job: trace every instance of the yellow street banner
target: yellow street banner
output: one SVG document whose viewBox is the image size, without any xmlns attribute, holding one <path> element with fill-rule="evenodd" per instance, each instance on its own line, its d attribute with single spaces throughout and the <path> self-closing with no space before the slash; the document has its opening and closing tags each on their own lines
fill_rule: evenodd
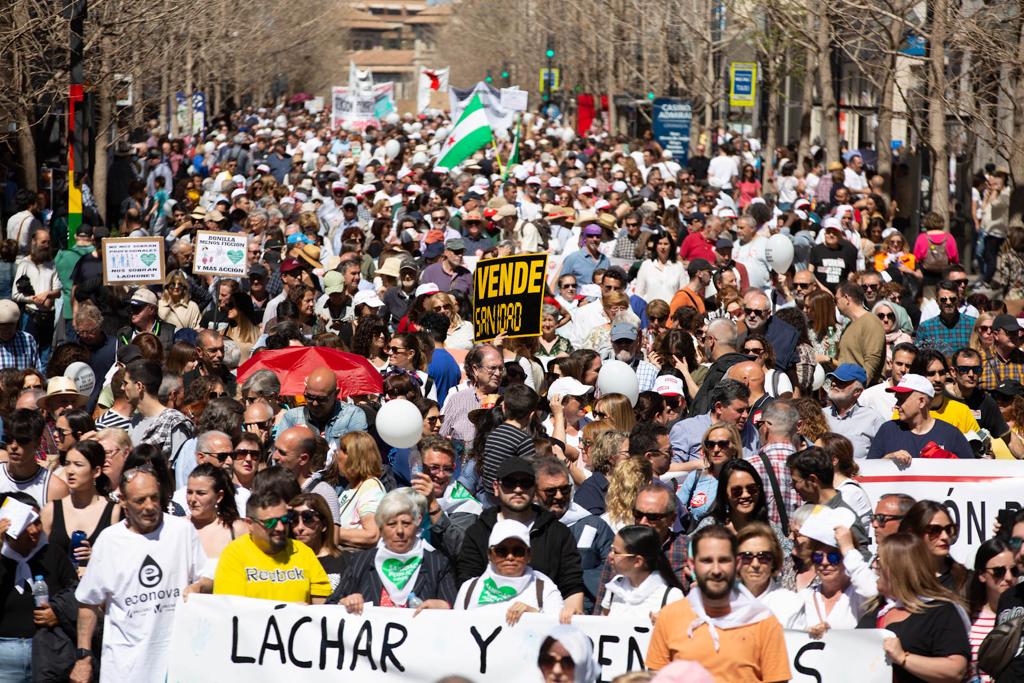
<svg viewBox="0 0 1024 683">
<path fill-rule="evenodd" d="M 732 62 L 730 66 L 730 84 L 729 101 L 731 107 L 754 107 L 756 103 L 757 77 L 757 70 L 758 66 L 756 63 Z"/>
<path fill-rule="evenodd" d="M 488 341 L 503 333 L 509 338 L 535 336 L 540 334 L 541 314 L 545 289 L 545 277 L 548 253 L 510 256 L 480 261 L 476 267 L 474 275 L 474 338 L 476 342 Z"/>
</svg>

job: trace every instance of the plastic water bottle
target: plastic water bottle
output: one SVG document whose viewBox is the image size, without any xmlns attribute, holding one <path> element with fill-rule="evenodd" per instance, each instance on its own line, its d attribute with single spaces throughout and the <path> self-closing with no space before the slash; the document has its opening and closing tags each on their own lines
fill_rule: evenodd
<svg viewBox="0 0 1024 683">
<path fill-rule="evenodd" d="M 36 575 L 32 584 L 32 593 L 35 605 L 37 608 L 49 605 L 49 598 L 48 587 L 42 575 Z"/>
<path fill-rule="evenodd" d="M 408 608 L 415 609 L 422 605 L 424 601 L 417 596 L 416 596 L 415 592 L 410 592 L 407 600 L 406 607 Z"/>
</svg>

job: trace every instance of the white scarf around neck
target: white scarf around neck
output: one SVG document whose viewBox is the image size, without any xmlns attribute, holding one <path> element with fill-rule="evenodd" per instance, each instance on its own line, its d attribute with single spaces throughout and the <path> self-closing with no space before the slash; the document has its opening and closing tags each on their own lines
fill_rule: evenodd
<svg viewBox="0 0 1024 683">
<path fill-rule="evenodd" d="M 630 583 L 629 579 L 621 575 L 617 575 L 606 585 L 606 590 L 613 595 L 613 600 L 617 599 L 628 606 L 638 606 L 644 604 L 651 595 L 656 593 L 663 594 L 666 587 L 665 581 L 657 571 L 650 574 L 641 584 L 635 587 Z"/>
<path fill-rule="evenodd" d="M 692 638 L 695 630 L 702 624 L 707 624 L 716 652 L 720 645 L 717 629 L 734 629 L 757 623 L 772 616 L 771 610 L 751 594 L 745 586 L 737 582 L 730 595 L 729 600 L 730 612 L 720 617 L 712 617 L 707 614 L 703 603 L 702 594 L 699 589 L 691 590 L 686 597 L 697 616 L 688 627 L 688 637 Z"/>
<path fill-rule="evenodd" d="M 376 554 L 374 560 L 374 567 L 386 591 L 394 604 L 400 606 L 405 606 L 409 596 L 415 585 L 423 563 L 425 544 L 422 539 L 418 539 L 412 548 L 407 553 L 395 553 L 387 548 L 382 538 L 378 543 Z"/>
<path fill-rule="evenodd" d="M 24 594 L 26 584 L 31 591 L 33 576 L 32 571 L 28 563 L 47 543 L 47 539 L 45 533 L 41 533 L 40 538 L 36 546 L 25 556 L 23 556 L 12 548 L 7 543 L 3 543 L 0 555 L 16 562 L 16 571 L 14 583 L 15 590 L 20 594 Z"/>
<path fill-rule="evenodd" d="M 522 577 L 509 577 L 503 576 L 494 571 L 492 563 L 488 563 L 487 567 L 474 586 L 469 605 L 470 609 L 508 602 L 517 598 L 535 581 L 536 577 L 534 570 L 527 566 Z"/>
</svg>

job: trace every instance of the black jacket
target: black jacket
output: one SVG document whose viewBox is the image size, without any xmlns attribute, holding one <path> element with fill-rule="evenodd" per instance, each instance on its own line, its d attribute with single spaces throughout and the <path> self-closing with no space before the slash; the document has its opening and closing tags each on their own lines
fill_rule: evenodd
<svg viewBox="0 0 1024 683">
<path fill-rule="evenodd" d="M 732 366 L 750 359 L 746 355 L 736 352 L 731 352 L 719 357 L 710 367 L 691 405 L 688 413 L 689 417 L 706 414 L 711 411 L 711 393 L 718 385 Z"/>
<path fill-rule="evenodd" d="M 348 595 L 358 593 L 362 595 L 366 603 L 379 604 L 383 586 L 374 565 L 377 548 L 370 548 L 356 554 L 348 564 L 337 587 L 327 601 L 330 604 L 335 604 Z M 417 597 L 423 600 L 438 599 L 447 601 L 450 605 L 454 603 L 457 592 L 449 562 L 440 552 L 425 550 L 421 567 L 413 588 Z"/>
<path fill-rule="evenodd" d="M 580 557 L 573 534 L 548 511 L 534 504 L 533 509 L 537 516 L 530 531 L 531 549 L 532 558 L 529 564 L 532 568 L 543 573 L 555 581 L 563 598 L 585 591 Z M 456 578 L 459 585 L 467 580 L 482 575 L 488 563 L 489 536 L 497 520 L 498 507 L 484 510 L 473 525 L 467 529 L 456 567 Z"/>
<path fill-rule="evenodd" d="M 161 320 L 157 320 L 155 324 L 153 332 L 159 339 L 165 350 L 170 348 L 173 344 L 176 327 Z M 119 347 L 131 343 L 135 331 L 130 323 L 118 329 L 115 336 Z"/>
</svg>

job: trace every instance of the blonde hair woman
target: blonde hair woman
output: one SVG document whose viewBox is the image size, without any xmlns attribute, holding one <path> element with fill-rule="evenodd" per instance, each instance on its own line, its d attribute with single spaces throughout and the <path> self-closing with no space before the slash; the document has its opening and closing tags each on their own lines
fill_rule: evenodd
<svg viewBox="0 0 1024 683">
<path fill-rule="evenodd" d="M 450 322 L 447 339 L 444 344 L 446 348 L 463 349 L 468 351 L 473 345 L 473 326 L 471 322 L 460 317 L 456 300 L 453 296 L 445 292 L 440 292 L 429 297 L 425 303 L 425 312 L 435 312 L 446 316 Z"/>
<path fill-rule="evenodd" d="M 606 511 L 601 516 L 616 533 L 623 527 L 634 523 L 633 511 L 637 496 L 642 488 L 651 482 L 653 475 L 651 464 L 646 458 L 636 457 L 628 457 L 614 466 L 611 472 L 606 497 Z"/>
<path fill-rule="evenodd" d="M 994 338 L 994 334 L 992 325 L 995 318 L 995 314 L 991 312 L 981 312 L 976 320 L 969 342 L 970 347 L 985 356 L 991 351 Z"/>
<path fill-rule="evenodd" d="M 610 421 L 614 428 L 627 433 L 631 432 L 636 423 L 636 417 L 632 406 L 628 398 L 622 394 L 612 393 L 603 396 L 596 401 L 592 415 L 597 421 L 606 420 Z"/>
<path fill-rule="evenodd" d="M 375 520 L 378 505 L 386 492 L 380 478 L 383 470 L 381 456 L 373 437 L 362 431 L 354 431 L 346 434 L 341 438 L 332 467 L 348 481 L 349 487 L 339 495 L 339 513 L 336 537 L 338 545 L 344 548 L 367 548 L 376 545 L 381 535 Z M 325 479 L 332 477 L 329 471 Z"/>
<path fill-rule="evenodd" d="M 164 290 L 158 305 L 158 317 L 163 321 L 180 329 L 190 328 L 200 330 L 202 316 L 197 304 L 190 299 L 188 282 L 183 272 L 179 270 L 174 270 L 169 273 L 165 281 Z"/>
</svg>

